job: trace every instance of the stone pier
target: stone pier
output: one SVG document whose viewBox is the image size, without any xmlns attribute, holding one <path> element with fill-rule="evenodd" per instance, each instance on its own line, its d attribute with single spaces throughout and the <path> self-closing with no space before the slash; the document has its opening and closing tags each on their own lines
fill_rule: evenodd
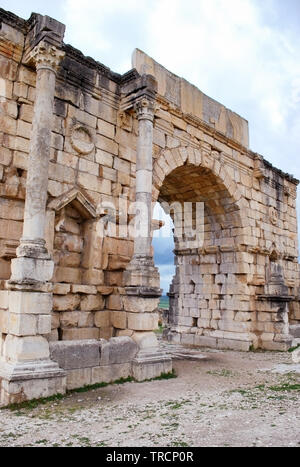
<svg viewBox="0 0 300 467">
<path fill-rule="evenodd" d="M 26 64 L 34 66 L 36 70 L 36 90 L 29 150 L 23 229 L 23 233 L 16 251 L 16 257 L 11 262 L 11 278 L 6 284 L 8 304 L 6 333 L 2 338 L 2 349 L 0 375 L 2 379 L 1 392 L 1 400 L 4 404 L 66 392 L 66 373 L 54 362 L 50 360 L 49 343 L 46 337 L 51 332 L 52 310 L 53 306 L 51 281 L 53 274 L 54 264 L 46 247 L 45 232 L 46 210 L 49 164 L 51 144 L 51 132 L 53 125 L 53 113 L 56 73 L 61 61 L 65 54 L 45 38 L 32 49 L 27 50 L 24 60 Z"/>
<path fill-rule="evenodd" d="M 159 271 L 154 265 L 151 249 L 152 235 L 152 176 L 153 166 L 152 162 L 153 140 L 153 127 L 155 108 L 156 82 L 151 76 L 143 75 L 141 79 L 145 87 L 142 93 L 138 91 L 134 107 L 138 121 L 138 134 L 136 164 L 136 193 L 135 197 L 136 209 L 134 236 L 134 254 L 124 273 L 125 290 L 127 295 L 124 308 L 127 313 L 128 330 L 132 332 L 132 338 L 139 346 L 140 350 L 133 363 L 133 375 L 139 381 L 156 377 L 163 373 L 169 373 L 172 369 L 172 361 L 158 347 L 157 337 L 153 331 L 158 328 L 158 306 L 161 293 Z"/>
</svg>

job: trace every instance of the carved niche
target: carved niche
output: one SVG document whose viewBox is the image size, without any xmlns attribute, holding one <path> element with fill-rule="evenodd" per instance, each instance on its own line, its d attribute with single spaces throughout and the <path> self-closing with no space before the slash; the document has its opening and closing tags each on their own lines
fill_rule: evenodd
<svg viewBox="0 0 300 467">
<path fill-rule="evenodd" d="M 58 283 L 86 284 L 90 283 L 91 274 L 88 274 L 95 264 L 97 267 L 97 256 L 93 264 L 92 258 L 94 245 L 96 252 L 96 247 L 93 243 L 93 233 L 96 229 L 97 214 L 94 206 L 85 193 L 77 188 L 74 188 L 48 203 L 48 212 L 47 214 L 49 222 L 47 244 L 48 248 L 52 254 L 55 264 L 53 282 Z"/>
</svg>

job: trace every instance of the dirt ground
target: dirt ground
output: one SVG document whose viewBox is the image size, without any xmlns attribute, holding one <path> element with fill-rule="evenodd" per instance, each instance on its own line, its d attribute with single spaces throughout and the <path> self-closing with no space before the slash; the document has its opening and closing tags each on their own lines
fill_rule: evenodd
<svg viewBox="0 0 300 467">
<path fill-rule="evenodd" d="M 127 383 L 120 385 L 112 385 L 83 393 L 73 393 L 56 402 L 48 402 L 35 408 L 20 408 L 13 411 L 6 409 L 0 411 L 0 446 L 122 446 L 133 447 L 148 446 L 152 447 L 199 446 L 300 446 L 300 406 L 299 402 L 300 384 L 299 373 L 292 372 L 292 354 L 275 352 L 246 352 L 201 350 L 202 360 L 174 360 L 173 365 L 178 376 L 174 379 L 139 383 Z M 282 369 L 284 373 L 273 372 Z"/>
</svg>

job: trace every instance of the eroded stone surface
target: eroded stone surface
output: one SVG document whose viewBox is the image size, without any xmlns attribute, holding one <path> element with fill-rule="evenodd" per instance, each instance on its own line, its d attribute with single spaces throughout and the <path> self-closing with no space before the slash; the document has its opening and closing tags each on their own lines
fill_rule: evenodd
<svg viewBox="0 0 300 467">
<path fill-rule="evenodd" d="M 138 49 L 133 56 L 133 70 L 122 77 L 63 43 L 64 25 L 47 16 L 33 15 L 27 22 L 1 10 L 1 22 L 0 184 L 0 357 L 6 360 L 48 359 L 50 341 L 73 341 L 105 338 L 111 340 L 102 347 L 112 350 L 105 365 L 129 363 L 137 345 L 141 351 L 158 346 L 153 330 L 157 327 L 157 308 L 160 296 L 159 273 L 153 262 L 152 233 L 159 225 L 148 214 L 152 202 L 175 203 L 184 210 L 187 229 L 197 229 L 196 238 L 179 236 L 178 220 L 182 215 L 171 210 L 174 222 L 176 272 L 170 288 L 170 306 L 164 336 L 170 341 L 188 346 L 205 346 L 246 351 L 250 349 L 287 350 L 297 339 L 300 319 L 296 200 L 297 180 L 275 168 L 260 156 L 249 149 L 248 124 L 243 118 L 206 96 L 194 86 L 173 74 Z M 94 377 L 88 367 L 73 368 L 67 384 L 73 386 L 77 381 L 90 382 Z M 116 337 L 128 340 L 122 356 L 112 342 Z M 140 217 L 126 212 L 127 202 L 138 202 Z M 143 228 L 145 235 L 133 238 L 132 231 L 125 231 L 129 220 L 136 230 Z M 164 365 L 148 361 L 149 374 L 159 373 Z M 142 377 L 144 369 L 141 360 L 135 371 Z"/>
</svg>

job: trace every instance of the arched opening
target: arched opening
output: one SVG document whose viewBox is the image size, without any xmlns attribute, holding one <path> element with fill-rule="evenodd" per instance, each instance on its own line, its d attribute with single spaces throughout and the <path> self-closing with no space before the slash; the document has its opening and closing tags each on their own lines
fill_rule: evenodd
<svg viewBox="0 0 300 467">
<path fill-rule="evenodd" d="M 170 304 L 168 323 L 168 339 L 191 345 L 205 345 L 217 348 L 217 343 L 236 339 L 242 341 L 242 333 L 251 331 L 251 315 L 249 307 L 249 289 L 247 285 L 247 270 L 243 269 L 244 258 L 237 239 L 242 238 L 243 229 L 239 206 L 230 193 L 223 180 L 210 169 L 188 163 L 177 167 L 165 177 L 159 189 L 158 200 L 167 212 L 168 206 L 175 228 L 174 238 L 175 246 L 175 273 L 169 290 Z M 250 345 L 247 341 L 243 349 L 248 350 Z M 249 334 L 246 340 L 250 341 Z M 182 230 L 177 228 L 181 225 Z M 241 317 L 243 322 L 241 327 Z"/>
</svg>

